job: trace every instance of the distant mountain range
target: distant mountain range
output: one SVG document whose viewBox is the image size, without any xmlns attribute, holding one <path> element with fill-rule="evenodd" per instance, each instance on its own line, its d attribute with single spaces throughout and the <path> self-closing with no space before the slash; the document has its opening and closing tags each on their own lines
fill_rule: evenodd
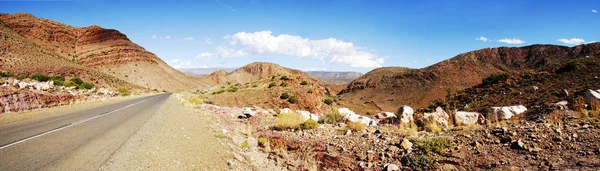
<svg viewBox="0 0 600 171">
<path fill-rule="evenodd" d="M 345 85 L 349 83 L 362 75 L 362 73 L 356 72 L 331 71 L 307 71 L 308 74 L 318 79 L 331 85 Z M 213 73 L 217 71 L 222 70 L 228 73 L 232 72 L 238 68 L 183 68 L 178 70 L 182 72 L 193 77 L 199 78 L 204 77 Z"/>
</svg>

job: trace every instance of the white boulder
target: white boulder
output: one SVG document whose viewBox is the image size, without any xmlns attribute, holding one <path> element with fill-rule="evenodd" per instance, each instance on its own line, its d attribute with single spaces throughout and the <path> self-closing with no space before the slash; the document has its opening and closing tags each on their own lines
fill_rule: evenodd
<svg viewBox="0 0 600 171">
<path fill-rule="evenodd" d="M 431 113 L 424 113 L 424 117 L 426 118 L 430 118 L 437 122 L 438 123 L 444 128 L 448 128 L 448 122 L 449 116 L 441 107 L 437 107 L 435 112 Z"/>
<path fill-rule="evenodd" d="M 590 105 L 595 102 L 600 101 L 600 95 L 599 91 L 596 91 L 589 89 L 586 91 L 586 95 L 585 97 L 588 105 Z"/>
<path fill-rule="evenodd" d="M 303 120 L 304 121 L 305 121 L 311 118 L 311 116 L 310 118 L 311 113 L 307 111 L 297 110 L 296 109 L 296 113 L 300 114 L 301 116 L 302 114 Z"/>
<path fill-rule="evenodd" d="M 498 116 L 499 119 L 511 119 L 514 115 L 518 115 L 527 111 L 527 108 L 525 106 L 521 105 L 518 105 L 514 106 L 509 106 L 495 107 L 491 107 L 492 113 Z"/>
<path fill-rule="evenodd" d="M 483 124 L 485 120 L 484 116 L 481 114 L 477 112 L 470 112 L 458 111 L 454 113 L 457 126 L 458 125 L 473 125 L 479 123 L 479 124 Z"/>
<path fill-rule="evenodd" d="M 341 115 L 345 117 L 345 119 L 351 122 L 357 122 L 365 124 L 369 126 L 375 126 L 377 125 L 377 121 L 372 119 L 368 117 L 362 116 L 355 113 L 347 108 L 339 108 L 338 111 Z"/>
<path fill-rule="evenodd" d="M 292 113 L 293 111 L 292 110 L 288 108 L 283 108 L 285 109 L 279 109 L 279 112 L 280 114 L 285 113 Z"/>
<path fill-rule="evenodd" d="M 414 111 L 411 107 L 404 105 L 398 109 L 398 115 L 400 115 L 400 121 L 403 123 L 408 123 L 413 121 L 414 119 Z"/>
<path fill-rule="evenodd" d="M 256 115 L 257 113 L 255 108 L 250 107 L 246 107 L 242 109 L 242 114 L 246 116 L 247 117 L 251 117 Z"/>
</svg>

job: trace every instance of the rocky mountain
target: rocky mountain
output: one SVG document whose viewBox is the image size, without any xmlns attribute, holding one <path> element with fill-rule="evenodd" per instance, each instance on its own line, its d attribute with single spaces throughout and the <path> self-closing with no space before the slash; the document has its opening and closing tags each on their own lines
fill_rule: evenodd
<svg viewBox="0 0 600 171">
<path fill-rule="evenodd" d="M 453 91 L 465 89 L 482 83 L 482 79 L 496 73 L 513 73 L 530 70 L 539 70 L 551 65 L 564 62 L 567 60 L 589 56 L 595 56 L 600 54 L 600 42 L 570 47 L 551 45 L 535 45 L 520 47 L 508 47 L 488 48 L 464 53 L 428 67 L 420 69 L 412 69 L 397 67 L 389 67 L 376 69 L 358 78 L 351 83 L 339 95 L 341 103 L 357 111 L 373 111 L 381 109 L 388 111 L 396 111 L 399 105 L 408 105 L 418 108 L 425 107 L 433 101 L 444 97 Z"/>
<path fill-rule="evenodd" d="M 331 85 L 343 85 L 347 84 L 351 82 L 362 75 L 362 73 L 356 72 L 346 72 L 326 71 L 308 71 L 307 73 L 312 76 Z"/>
<path fill-rule="evenodd" d="M 38 18 L 28 13 L 16 13 L 14 14 L 1 14 L 0 19 L 8 29 L 17 33 L 31 43 L 31 46 L 18 48 L 26 53 L 36 52 L 41 49 L 46 56 L 51 56 L 63 65 L 76 66 L 90 72 L 99 72 L 124 81 L 136 86 L 152 89 L 159 89 L 172 91 L 197 87 L 205 84 L 172 68 L 155 55 L 129 40 L 127 36 L 116 30 L 103 28 L 99 26 L 92 26 L 79 28 L 46 19 Z M 60 70 L 60 68 L 46 67 L 39 67 L 40 70 L 27 71 L 31 66 L 13 63 L 17 67 L 24 67 L 23 70 L 6 70 L 12 72 L 21 73 L 26 72 L 46 73 L 45 70 Z M 24 58 L 30 58 L 29 54 L 19 54 Z M 14 45 L 14 41 L 7 41 L 3 43 Z M 46 65 L 37 62 L 31 65 Z M 97 82 L 104 85 L 103 81 Z M 90 80 L 95 77 L 89 76 Z M 89 77 L 83 75 L 79 77 Z"/>
<path fill-rule="evenodd" d="M 327 105 L 323 103 L 324 99 L 333 94 L 329 85 L 313 77 L 302 71 L 283 67 L 277 64 L 261 62 L 255 62 L 237 69 L 229 73 L 222 70 L 217 71 L 203 78 L 202 81 L 213 84 L 212 88 L 202 96 L 204 102 L 225 106 L 259 106 L 263 108 L 271 108 L 275 107 L 282 108 L 287 108 L 317 112 L 325 110 Z"/>
<path fill-rule="evenodd" d="M 222 70 L 226 72 L 231 72 L 238 68 L 183 68 L 178 70 L 190 76 L 197 78 L 206 77 L 204 76 L 211 75 L 209 74 L 216 72 L 214 71 Z"/>
</svg>

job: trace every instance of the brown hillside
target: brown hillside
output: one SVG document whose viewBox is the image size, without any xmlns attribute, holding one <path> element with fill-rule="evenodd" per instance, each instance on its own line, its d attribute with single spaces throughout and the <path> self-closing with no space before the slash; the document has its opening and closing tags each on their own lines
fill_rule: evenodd
<svg viewBox="0 0 600 171">
<path fill-rule="evenodd" d="M 205 103 L 212 103 L 223 106 L 236 106 L 240 107 L 251 106 L 258 106 L 264 108 L 289 108 L 297 110 L 308 110 L 314 112 L 323 112 L 327 106 L 323 102 L 325 98 L 333 93 L 329 85 L 301 71 L 287 68 L 271 63 L 256 62 L 249 64 L 230 73 L 220 70 L 204 78 L 205 82 L 213 81 L 214 85 L 209 92 L 203 93 L 199 98 Z M 282 99 L 281 95 L 286 92 L 290 97 L 293 96 L 298 100 L 292 104 L 288 99 Z M 302 85 L 305 80 L 306 84 Z"/>
<path fill-rule="evenodd" d="M 110 29 L 105 29 L 98 26 L 92 26 L 80 28 L 75 27 L 56 22 L 46 19 L 37 18 L 29 14 L 23 13 L 17 13 L 15 14 L 4 14 L 0 15 L 0 20 L 3 20 L 8 26 L 34 43 L 54 53 L 63 58 L 70 60 L 85 67 L 109 74 L 118 78 L 146 88 L 155 89 L 162 89 L 171 91 L 203 86 L 203 83 L 172 68 L 155 55 L 129 40 L 127 36 L 116 30 Z"/>
<path fill-rule="evenodd" d="M 137 89 L 142 88 L 107 74 L 100 72 L 81 66 L 61 57 L 52 51 L 45 49 L 35 44 L 18 33 L 14 31 L 1 21 L 0 22 L 0 54 L 3 58 L 0 58 L 0 71 L 23 75 L 37 74 L 52 75 L 57 75 L 69 77 L 80 77 L 84 80 L 102 87 L 121 88 L 133 88 Z"/>
<path fill-rule="evenodd" d="M 570 48 L 565 46 L 547 45 L 536 45 L 521 47 L 510 47 L 488 48 L 465 53 L 452 58 L 422 69 L 410 69 L 393 67 L 377 69 L 370 72 L 350 83 L 348 87 L 340 93 L 340 98 L 343 104 L 354 110 L 363 112 L 377 110 L 374 106 L 378 106 L 388 111 L 395 111 L 401 105 L 410 105 L 417 108 L 425 107 L 435 100 L 445 97 L 449 91 L 461 90 L 481 83 L 482 79 L 492 74 L 502 72 L 514 72 L 540 69 L 552 64 L 559 63 L 566 60 L 584 56 L 592 56 L 600 54 L 600 43 L 593 43 Z"/>
</svg>

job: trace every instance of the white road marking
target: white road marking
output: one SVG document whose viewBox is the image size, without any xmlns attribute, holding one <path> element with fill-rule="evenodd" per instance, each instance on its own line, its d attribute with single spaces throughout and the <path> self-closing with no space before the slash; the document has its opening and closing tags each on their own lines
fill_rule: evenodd
<svg viewBox="0 0 600 171">
<path fill-rule="evenodd" d="M 93 120 L 110 114 L 124 109 L 138 104 L 143 102 L 157 98 L 158 96 L 156 97 L 155 97 L 138 102 L 131 104 L 128 105 L 118 109 L 102 114 L 98 115 L 88 118 L 77 121 L 65 126 L 60 127 L 46 132 L 17 141 L 0 147 L 0 150 L 17 144 L 25 142 L 29 140 L 33 139 L 49 134 L 68 128 L 74 126 Z"/>
</svg>

